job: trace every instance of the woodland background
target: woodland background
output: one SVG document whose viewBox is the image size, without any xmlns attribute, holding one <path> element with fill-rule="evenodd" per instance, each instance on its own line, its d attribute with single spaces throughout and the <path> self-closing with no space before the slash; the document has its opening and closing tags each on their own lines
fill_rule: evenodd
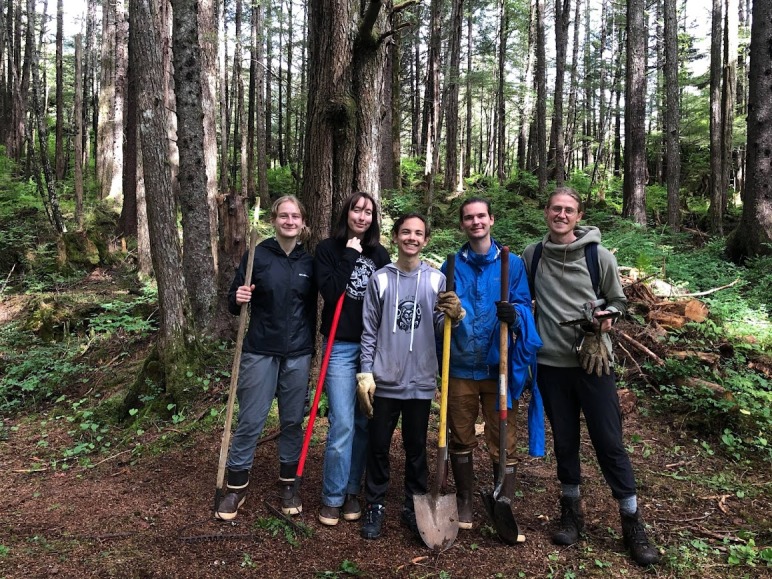
<svg viewBox="0 0 772 579">
<path fill-rule="evenodd" d="M 309 209 L 310 251 L 325 237 L 343 199 L 354 190 L 368 190 L 380 200 L 385 231 L 398 213 L 412 209 L 429 214 L 434 231 L 427 258 L 438 263 L 462 242 L 455 215 L 463 197 L 478 193 L 494 200 L 496 237 L 518 251 L 545 233 L 541 211 L 550 189 L 565 182 L 588 201 L 587 222 L 601 227 L 606 245 L 616 251 L 632 312 L 616 334 L 622 355 L 621 381 L 632 415 L 661 442 L 631 434 L 655 488 L 672 493 L 685 524 L 675 529 L 667 514 L 655 515 L 653 532 L 667 556 L 661 572 L 679 576 L 753 576 L 772 561 L 769 509 L 772 411 L 769 302 L 772 261 L 772 4 L 758 0 L 596 0 L 256 1 L 228 0 L 88 0 L 54 4 L 33 0 L 0 0 L 0 436 L 16 469 L 2 477 L 8 496 L 46 484 L 66 498 L 73 491 L 62 478 L 72 471 L 96 486 L 116 468 L 151 481 L 149 456 L 160 454 L 171 465 L 175 445 L 218 447 L 235 329 L 223 298 L 248 239 L 249 213 L 258 199 L 265 210 L 278 195 L 296 193 Z M 74 555 L 71 542 L 47 548 L 45 522 L 56 502 L 39 513 L 30 497 L 7 507 L 3 527 L 20 539 L 0 543 L 0 566 L 8 561 L 9 576 L 30 565 L 41 573 L 56 550 Z M 519 572 L 534 576 L 608 573 L 607 560 L 586 552 L 523 556 Z M 354 561 L 323 563 L 324 541 L 312 573 L 383 575 L 395 555 L 385 551 Z M 695 487 L 722 521 L 694 528 Z M 470 575 L 461 558 L 425 573 Z M 207 575 L 195 557 L 187 557 L 185 575 Z M 203 453 L 195 469 L 213 470 L 212 453 Z M 227 554 L 249 570 L 245 549 Z M 62 514 L 56 536 L 72 539 Z M 391 575 L 423 576 L 420 571 L 390 568 Z M 154 575 L 138 563 L 126 576 Z M 496 557 L 480 574 L 495 575 Z M 263 215 L 259 229 L 270 234 Z"/>
</svg>

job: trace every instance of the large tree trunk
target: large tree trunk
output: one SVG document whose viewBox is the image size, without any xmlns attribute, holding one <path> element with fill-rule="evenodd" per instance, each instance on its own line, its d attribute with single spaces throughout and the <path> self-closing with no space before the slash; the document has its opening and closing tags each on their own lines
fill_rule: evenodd
<svg viewBox="0 0 772 579">
<path fill-rule="evenodd" d="M 625 156 L 624 161 L 625 169 L 623 191 L 623 216 L 628 217 L 642 226 L 646 226 L 645 184 L 646 180 L 645 95 L 646 91 L 645 54 L 644 0 L 629 0 L 627 7 L 627 59 L 625 111 Z"/>
<path fill-rule="evenodd" d="M 179 404 L 192 395 L 186 392 L 190 380 L 185 376 L 186 365 L 192 361 L 190 356 L 192 331 L 187 289 L 183 275 L 182 258 L 176 224 L 176 212 L 170 168 L 166 160 L 168 153 L 168 123 L 165 103 L 164 62 L 161 54 L 162 36 L 159 27 L 165 22 L 158 9 L 157 0 L 131 0 L 132 13 L 136 16 L 139 78 L 143 90 L 139 94 L 139 125 L 145 185 L 150 194 L 146 198 L 152 260 L 157 282 L 160 319 L 157 348 L 166 390 Z"/>
<path fill-rule="evenodd" d="M 730 256 L 734 261 L 739 262 L 750 256 L 772 253 L 772 163 L 769 158 L 772 147 L 772 99 L 768 98 L 772 90 L 772 53 L 769 49 L 772 44 L 772 3 L 756 1 L 753 5 L 749 70 L 748 75 L 749 87 L 747 129 L 747 154 L 746 187 L 741 221 L 728 240 L 727 249 Z"/>
<path fill-rule="evenodd" d="M 556 54 L 556 73 L 552 123 L 550 141 L 550 152 L 551 158 L 548 162 L 552 170 L 552 177 L 556 180 L 556 187 L 562 187 L 565 177 L 565 145 L 563 129 L 563 100 L 564 78 L 568 37 L 568 30 L 570 22 L 570 0 L 555 0 L 555 32 Z"/>
<path fill-rule="evenodd" d="M 709 214 L 711 231 L 723 235 L 723 226 L 724 194 L 721 189 L 723 183 L 721 150 L 722 130 L 721 100 L 722 40 L 722 10 L 723 0 L 713 0 L 712 17 L 710 71 L 710 205 Z"/>
<path fill-rule="evenodd" d="M 198 9 L 199 38 L 201 53 L 201 82 L 204 132 L 203 136 L 204 162 L 206 167 L 207 189 L 207 202 L 209 210 L 210 234 L 212 248 L 218 247 L 219 232 L 218 225 L 217 138 L 216 122 L 217 100 L 217 76 L 218 4 L 217 0 L 199 0 Z M 218 252 L 213 251 L 214 269 L 218 269 Z"/>
<path fill-rule="evenodd" d="M 665 140 L 666 174 L 668 205 L 668 224 L 675 233 L 680 227 L 680 173 L 681 167 L 679 137 L 679 120 L 680 112 L 679 99 L 677 25 L 677 19 L 676 0 L 664 0 L 665 65 L 666 109 L 665 114 Z"/>
<path fill-rule="evenodd" d="M 217 295 L 214 253 L 217 247 L 212 245 L 210 214 L 207 190 L 207 175 L 204 151 L 204 111 L 202 103 L 202 53 L 199 39 L 198 0 L 172 0 L 174 24 L 173 48 L 178 144 L 180 158 L 179 175 L 183 236 L 183 269 L 194 316 L 200 328 L 209 328 L 215 312 Z"/>
</svg>

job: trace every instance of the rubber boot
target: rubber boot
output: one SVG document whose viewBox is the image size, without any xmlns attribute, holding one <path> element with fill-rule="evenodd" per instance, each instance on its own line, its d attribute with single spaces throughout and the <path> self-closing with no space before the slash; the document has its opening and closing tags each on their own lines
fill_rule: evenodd
<svg viewBox="0 0 772 579">
<path fill-rule="evenodd" d="M 294 491 L 295 476 L 297 469 L 297 464 L 280 463 L 280 474 L 279 483 L 281 487 L 281 510 L 286 515 L 296 515 L 302 513 L 302 501 L 299 493 Z"/>
<path fill-rule="evenodd" d="M 658 550 L 650 544 L 642 521 L 640 515 L 640 509 L 631 515 L 620 512 L 624 544 L 629 550 L 632 558 L 635 563 L 641 566 L 646 566 L 655 564 L 659 561 L 660 557 Z"/>
<path fill-rule="evenodd" d="M 473 454 L 471 452 L 460 454 L 450 454 L 451 463 L 456 489 L 456 496 L 459 519 L 458 524 L 459 529 L 471 529 L 473 526 L 473 488 L 474 484 L 473 467 Z"/>
<path fill-rule="evenodd" d="M 231 520 L 235 519 L 239 508 L 244 504 L 249 484 L 249 471 L 245 470 L 235 471 L 228 469 L 227 474 L 227 484 L 225 494 L 220 500 L 215 513 L 215 517 L 222 520 Z"/>
<path fill-rule="evenodd" d="M 575 544 L 578 540 L 584 528 L 584 517 L 579 497 L 569 497 L 561 496 L 560 501 L 561 513 L 559 529 L 552 536 L 552 542 L 557 545 L 562 545 L 566 546 Z"/>
</svg>

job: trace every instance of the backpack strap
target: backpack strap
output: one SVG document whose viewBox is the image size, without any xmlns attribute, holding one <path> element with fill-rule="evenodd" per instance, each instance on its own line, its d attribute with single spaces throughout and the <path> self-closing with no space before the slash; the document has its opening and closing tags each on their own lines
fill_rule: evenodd
<svg viewBox="0 0 772 579">
<path fill-rule="evenodd" d="M 600 271 L 598 255 L 598 242 L 585 244 L 585 258 L 595 296 L 600 298 Z M 539 242 L 534 248 L 531 261 L 531 265 L 528 278 L 529 288 L 531 292 L 531 296 L 535 298 L 535 276 L 542 253 L 543 249 L 543 242 Z"/>
</svg>

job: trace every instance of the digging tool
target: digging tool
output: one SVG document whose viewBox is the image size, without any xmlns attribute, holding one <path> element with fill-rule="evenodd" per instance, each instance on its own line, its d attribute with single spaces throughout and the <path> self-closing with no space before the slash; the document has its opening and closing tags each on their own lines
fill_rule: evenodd
<svg viewBox="0 0 772 579">
<path fill-rule="evenodd" d="M 449 548 L 456 539 L 458 532 L 458 513 L 455 493 L 440 495 L 440 489 L 447 472 L 448 451 L 447 444 L 447 413 L 450 353 L 451 321 L 446 315 L 444 322 L 443 335 L 440 418 L 438 432 L 438 446 L 435 476 L 431 493 L 414 496 L 414 506 L 419 533 L 425 544 L 432 549 L 443 550 Z M 446 291 L 454 291 L 454 277 L 455 255 L 451 254 L 447 256 L 446 283 Z"/>
<path fill-rule="evenodd" d="M 301 485 L 304 467 L 313 431 L 314 424 L 331 354 L 342 308 L 346 295 L 344 290 L 337 302 L 319 374 L 317 382 L 315 395 L 310 412 L 300 456 L 292 489 L 293 497 L 299 490 Z"/>
<path fill-rule="evenodd" d="M 233 363 L 232 367 L 224 430 L 221 444 L 213 508 L 216 513 L 223 495 L 226 465 L 230 442 L 233 413 L 239 374 L 240 364 L 249 304 L 245 303 L 240 306 L 239 322 Z M 257 227 L 260 209 L 260 200 L 258 197 L 253 216 L 253 221 L 250 230 L 249 248 L 244 283 L 250 286 L 252 277 L 255 250 L 259 237 Z"/>
<path fill-rule="evenodd" d="M 525 536 L 520 531 L 511 508 L 511 498 L 502 495 L 502 490 L 506 473 L 507 447 L 507 418 L 508 345 L 509 333 L 508 324 L 501 322 L 499 340 L 500 359 L 499 364 L 499 463 L 498 480 L 492 493 L 480 493 L 487 513 L 492 522 L 499 536 L 504 542 L 510 545 L 525 541 Z M 501 301 L 508 301 L 509 295 L 509 248 L 504 246 L 501 253 Z"/>
</svg>

